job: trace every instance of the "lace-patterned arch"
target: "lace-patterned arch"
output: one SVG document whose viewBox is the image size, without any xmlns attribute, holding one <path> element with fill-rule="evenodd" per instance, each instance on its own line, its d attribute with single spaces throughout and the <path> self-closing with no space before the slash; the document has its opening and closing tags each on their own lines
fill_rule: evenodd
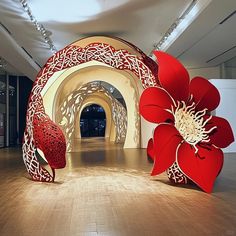
<svg viewBox="0 0 236 236">
<path fill-rule="evenodd" d="M 92 82 L 85 84 L 77 90 L 72 93 L 65 98 L 62 102 L 56 114 L 56 118 L 58 122 L 57 122 L 63 131 L 66 138 L 67 151 L 70 152 L 72 149 L 72 138 L 74 134 L 74 125 L 76 113 L 80 110 L 85 99 L 91 95 L 98 92 L 106 96 L 109 100 L 111 105 L 112 111 L 112 118 L 115 125 L 116 130 L 115 143 L 123 143 L 125 140 L 127 128 L 127 112 L 123 105 L 119 101 L 113 97 L 109 91 L 98 82 Z"/>
<path fill-rule="evenodd" d="M 59 51 L 48 60 L 46 64 L 41 70 L 38 75 L 33 86 L 29 99 L 26 120 L 26 128 L 24 134 L 24 139 L 22 148 L 23 152 L 23 158 L 27 171 L 34 181 L 43 181 L 50 182 L 54 181 L 54 175 L 52 176 L 45 168 L 40 165 L 36 155 L 36 149 L 40 147 L 46 152 L 45 157 L 52 168 L 54 174 L 54 169 L 58 168 L 62 168 L 65 163 L 65 154 L 66 146 L 63 133 L 55 123 L 49 119 L 45 112 L 41 95 L 41 92 L 49 79 L 56 72 L 93 60 L 101 62 L 120 70 L 128 70 L 135 74 L 141 81 L 144 88 L 157 85 L 157 81 L 148 65 L 149 63 L 145 64 L 145 57 L 138 57 L 129 53 L 127 50 L 117 50 L 109 44 L 101 43 L 92 43 L 83 48 L 72 44 Z M 47 133 L 40 132 L 47 129 Z"/>
</svg>

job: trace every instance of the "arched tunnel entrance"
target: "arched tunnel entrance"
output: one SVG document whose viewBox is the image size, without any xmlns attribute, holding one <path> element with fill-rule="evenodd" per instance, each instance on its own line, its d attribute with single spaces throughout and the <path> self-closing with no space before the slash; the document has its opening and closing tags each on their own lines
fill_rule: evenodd
<svg viewBox="0 0 236 236">
<path fill-rule="evenodd" d="M 82 112 L 81 111 L 80 122 L 80 126 L 81 138 L 101 137 L 105 137 L 106 121 L 106 116 L 104 108 L 96 104 L 92 104 L 84 108 Z"/>
<path fill-rule="evenodd" d="M 53 168 L 62 168 L 65 163 L 65 148 L 67 152 L 74 152 L 73 147 L 73 141 L 78 138 L 74 131 L 81 127 L 76 116 L 80 116 L 78 106 L 83 107 L 95 102 L 87 96 L 94 92 L 91 89 L 93 82 L 98 81 L 109 83 L 120 91 L 126 104 L 126 111 L 120 105 L 114 104 L 109 107 L 108 97 L 104 100 L 97 92 L 92 95 L 95 96 L 102 102 L 107 105 L 107 109 L 110 113 L 114 123 L 115 127 L 111 125 L 110 141 L 116 140 L 117 135 L 111 135 L 117 133 L 122 134 L 124 129 L 126 132 L 123 148 L 141 148 L 141 122 L 138 109 L 139 103 L 139 98 L 144 88 L 157 85 L 157 81 L 155 76 L 157 69 L 156 64 L 135 46 L 121 39 L 101 36 L 94 36 L 79 40 L 69 45 L 52 56 L 38 74 L 29 99 L 26 121 L 28 126 L 24 133 L 23 156 L 27 170 L 34 180 L 50 182 L 55 179 L 48 171 L 40 165 L 34 152 L 37 148 L 42 146 L 45 158 L 53 163 Z M 121 118 L 123 118 L 123 112 L 126 112 L 127 122 L 127 127 Z M 42 127 L 47 128 L 48 132 L 41 134 Z M 106 127 L 107 125 L 107 115 L 106 117 Z M 62 164 L 58 161 L 64 161 Z"/>
</svg>

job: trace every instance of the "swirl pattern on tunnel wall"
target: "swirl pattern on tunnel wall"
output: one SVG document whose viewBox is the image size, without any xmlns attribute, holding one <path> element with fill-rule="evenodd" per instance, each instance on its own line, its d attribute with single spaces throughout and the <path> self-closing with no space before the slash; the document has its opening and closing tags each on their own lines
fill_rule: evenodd
<svg viewBox="0 0 236 236">
<path fill-rule="evenodd" d="M 156 86 L 158 82 L 149 67 L 145 64 L 143 56 L 140 58 L 135 55 L 130 54 L 127 50 L 117 50 L 109 44 L 101 43 L 92 43 L 83 48 L 72 44 L 59 51 L 50 58 L 38 74 L 32 89 L 28 103 L 28 106 L 26 118 L 26 128 L 24 134 L 23 144 L 22 148 L 23 152 L 23 159 L 27 170 L 32 179 L 36 181 L 43 181 L 50 182 L 54 181 L 54 177 L 45 168 L 41 166 L 37 158 L 36 153 L 37 145 L 41 143 L 43 138 L 39 136 L 35 137 L 34 133 L 37 126 L 37 117 L 45 114 L 42 102 L 41 92 L 47 82 L 53 74 L 59 71 L 93 60 L 101 62 L 120 70 L 128 70 L 134 73 L 141 81 L 144 88 L 152 86 Z M 54 152 L 49 155 L 45 155 L 45 158 L 52 163 L 54 157 L 60 158 L 56 155 L 62 151 L 57 149 L 58 147 L 54 147 L 55 141 L 50 143 L 47 143 Z M 51 134 L 53 138 L 59 130 L 55 130 L 59 127 L 51 121 L 53 124 L 47 134 Z M 46 126 L 49 121 L 49 117 L 44 123 L 41 123 L 41 127 Z M 60 148 L 64 149 L 63 144 Z M 35 140 L 36 137 L 39 140 Z M 49 148 L 48 146 L 43 148 Z"/>
<path fill-rule="evenodd" d="M 109 91 L 98 82 L 92 82 L 84 85 L 74 92 L 66 97 L 62 102 L 57 112 L 55 117 L 57 122 L 60 126 L 64 133 L 67 141 L 67 151 L 69 152 L 73 150 L 72 143 L 73 145 L 73 140 L 76 113 L 80 110 L 84 100 L 89 96 L 93 94 L 98 92 L 104 94 L 110 101 L 112 109 L 112 118 L 115 124 L 116 132 L 115 143 L 123 143 L 125 140 L 127 128 L 127 112 L 123 105 L 116 99 L 112 95 Z"/>
</svg>

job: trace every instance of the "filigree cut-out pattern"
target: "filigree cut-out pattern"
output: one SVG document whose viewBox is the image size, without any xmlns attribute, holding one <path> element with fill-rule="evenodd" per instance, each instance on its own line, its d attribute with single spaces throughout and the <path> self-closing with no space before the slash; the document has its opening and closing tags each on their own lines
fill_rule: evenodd
<svg viewBox="0 0 236 236">
<path fill-rule="evenodd" d="M 93 60 L 101 62 L 120 70 L 128 70 L 134 73 L 141 81 L 144 88 L 157 85 L 157 81 L 148 66 L 143 62 L 144 58 L 139 58 L 135 55 L 131 55 L 127 50 L 117 50 L 108 44 L 100 43 L 92 43 L 84 48 L 73 45 L 68 46 L 58 52 L 48 60 L 46 64 L 39 73 L 32 89 L 28 104 L 28 107 L 26 119 L 26 127 L 24 135 L 24 140 L 22 149 L 23 151 L 23 159 L 27 170 L 33 180 L 50 182 L 54 180 L 53 176 L 44 168 L 39 163 L 35 154 L 36 148 L 34 129 L 37 125 L 37 121 L 40 116 L 46 116 L 44 110 L 42 109 L 43 105 L 41 96 L 41 92 L 47 82 L 53 74 L 59 71 Z M 52 128 L 58 126 L 51 121 L 53 125 L 48 132 L 47 136 L 51 133 L 53 137 L 59 131 Z M 56 142 L 53 142 L 51 149 L 57 149 Z M 65 146 L 61 146 L 57 153 L 62 153 Z M 50 157 L 50 153 L 45 156 L 49 163 Z M 47 116 L 47 122 L 50 120 Z"/>
<path fill-rule="evenodd" d="M 67 143 L 67 151 L 69 152 L 73 150 L 72 144 L 74 143 L 72 139 L 74 135 L 75 118 L 76 114 L 81 108 L 85 99 L 95 93 L 101 93 L 107 97 L 110 101 L 112 109 L 112 118 L 115 124 L 116 129 L 116 133 L 115 142 L 118 143 L 123 143 L 125 140 L 127 128 L 127 114 L 126 110 L 122 104 L 118 100 L 113 97 L 111 93 L 98 82 L 92 82 L 84 85 L 74 92 L 66 97 L 62 102 L 56 114 L 57 122 L 62 129 L 66 137 Z"/>
<path fill-rule="evenodd" d="M 187 177 L 182 173 L 179 167 L 176 162 L 172 165 L 172 166 L 168 168 L 166 172 L 167 172 L 167 175 L 171 182 L 181 184 L 187 184 L 189 181 Z"/>
</svg>

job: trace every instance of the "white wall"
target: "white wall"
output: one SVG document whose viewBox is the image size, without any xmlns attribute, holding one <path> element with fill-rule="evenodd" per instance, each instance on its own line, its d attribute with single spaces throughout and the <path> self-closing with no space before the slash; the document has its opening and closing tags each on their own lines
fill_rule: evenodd
<svg viewBox="0 0 236 236">
<path fill-rule="evenodd" d="M 142 116 L 141 118 L 141 148 L 147 148 L 147 144 L 149 139 L 153 137 L 153 132 L 154 130 L 157 126 L 157 124 L 146 121 Z"/>
<path fill-rule="evenodd" d="M 192 69 L 188 69 L 189 74 L 191 79 L 194 77 L 199 76 L 203 77 L 207 79 L 221 78 L 220 77 L 220 67 L 218 66 L 216 67 L 199 68 Z"/>
<path fill-rule="evenodd" d="M 236 140 L 236 79 L 214 79 L 210 80 L 210 82 L 215 85 L 218 89 L 220 93 L 221 97 L 220 105 L 219 106 L 215 111 L 215 115 L 218 116 L 222 117 L 228 120 L 233 130 L 234 135 Z M 224 149 L 223 151 L 226 152 L 236 152 L 236 141 L 229 146 L 229 147 Z"/>
</svg>

